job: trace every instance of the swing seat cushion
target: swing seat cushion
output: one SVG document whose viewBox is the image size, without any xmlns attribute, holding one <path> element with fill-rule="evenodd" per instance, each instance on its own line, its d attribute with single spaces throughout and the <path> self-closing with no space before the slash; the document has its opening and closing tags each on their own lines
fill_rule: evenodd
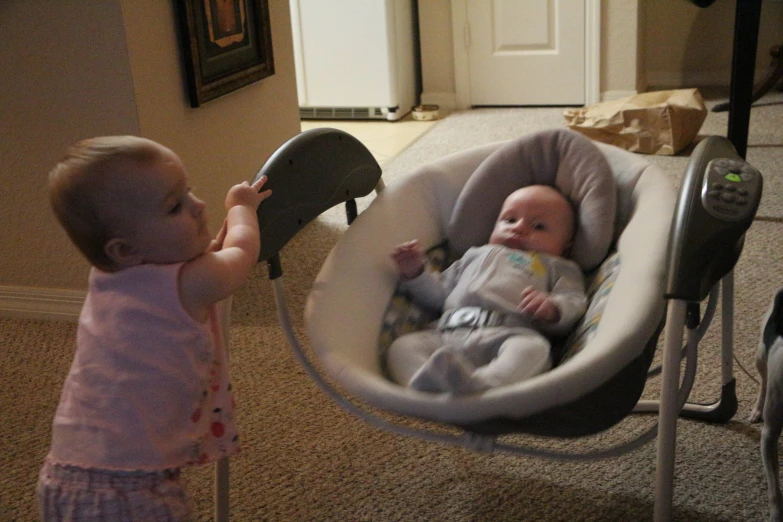
<svg viewBox="0 0 783 522">
<path fill-rule="evenodd" d="M 483 161 L 467 181 L 456 202 L 447 229 L 448 242 L 459 256 L 471 247 L 487 244 L 505 199 L 518 188 L 539 184 L 557 187 L 572 204 L 575 210 L 577 225 L 570 255 L 586 272 L 592 270 L 603 261 L 613 240 L 614 222 L 616 211 L 616 184 L 607 160 L 595 144 L 575 131 L 551 130 L 527 135 L 507 142 Z"/>
<path fill-rule="evenodd" d="M 640 157 L 610 145 L 588 143 L 590 149 L 599 151 L 610 170 L 615 198 L 605 195 L 612 209 L 611 215 L 603 214 L 600 205 L 592 211 L 596 221 L 609 226 L 609 233 L 586 234 L 580 263 L 586 271 L 600 265 L 610 247 L 617 251 L 613 274 L 595 289 L 604 302 L 598 307 L 589 306 L 583 336 L 572 339 L 560 364 L 550 371 L 520 383 L 499 387 L 480 394 L 457 396 L 419 392 L 391 382 L 384 374 L 379 344 L 385 324 L 405 325 L 387 316 L 397 285 L 396 271 L 389 255 L 393 246 L 416 237 L 423 245 L 433 246 L 448 241 L 452 251 L 468 248 L 474 241 L 485 242 L 504 195 L 520 185 L 499 190 L 490 206 L 483 198 L 471 202 L 462 190 L 472 184 L 496 151 L 505 154 L 515 141 L 531 143 L 538 154 L 543 138 L 537 136 L 476 147 L 421 166 L 409 175 L 389 184 L 347 230 L 326 259 L 308 299 L 305 316 L 311 344 L 326 373 L 352 395 L 373 406 L 399 414 L 463 426 L 477 426 L 501 419 L 522 420 L 561 410 L 571 417 L 591 418 L 590 407 L 610 409 L 609 422 L 615 422 L 638 397 L 663 316 L 667 243 L 677 192 L 662 171 Z M 575 158 L 562 158 L 582 146 L 572 146 L 572 131 L 559 129 L 546 132 L 545 141 L 566 144 L 550 155 L 562 166 Z M 565 194 L 591 194 L 591 185 L 567 178 L 576 168 L 555 169 L 554 182 Z M 579 401 L 591 397 L 626 396 L 621 407 L 599 403 L 585 406 Z M 489 224 L 460 221 L 477 207 L 483 210 Z M 457 230 L 469 230 L 475 224 L 476 237 L 465 242 L 455 241 Z M 587 219 L 577 205 L 580 225 Z M 620 387 L 607 391 L 601 388 L 613 383 Z M 400 314 L 410 313 L 400 302 Z M 551 177 L 533 182 L 553 183 Z M 540 168 L 521 169 L 538 174 Z"/>
</svg>

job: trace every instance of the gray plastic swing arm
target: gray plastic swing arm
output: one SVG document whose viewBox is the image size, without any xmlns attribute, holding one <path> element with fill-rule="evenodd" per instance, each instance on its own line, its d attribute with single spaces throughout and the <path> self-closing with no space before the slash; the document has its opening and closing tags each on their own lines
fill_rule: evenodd
<svg viewBox="0 0 783 522">
<path fill-rule="evenodd" d="M 272 196 L 260 205 L 257 212 L 261 238 L 260 262 L 273 257 L 307 224 L 329 209 L 339 204 L 370 194 L 381 182 L 381 168 L 368 149 L 354 137 L 347 133 L 336 129 L 321 128 L 306 131 L 290 139 L 275 152 L 256 175 L 254 181 L 265 175 L 268 179 L 263 189 L 272 189 Z"/>
</svg>

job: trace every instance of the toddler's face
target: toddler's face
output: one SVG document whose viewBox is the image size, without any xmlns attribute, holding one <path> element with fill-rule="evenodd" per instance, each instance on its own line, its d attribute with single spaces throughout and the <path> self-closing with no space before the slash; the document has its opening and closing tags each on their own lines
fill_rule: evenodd
<svg viewBox="0 0 783 522">
<path fill-rule="evenodd" d="M 511 194 L 505 201 L 490 238 L 489 244 L 500 244 L 514 249 L 539 252 L 561 257 L 571 242 L 573 234 L 573 210 L 563 196 L 553 188 L 537 185 L 520 189 Z"/>
<path fill-rule="evenodd" d="M 122 236 L 137 252 L 142 263 L 164 264 L 188 261 L 205 252 L 211 242 L 204 202 L 194 196 L 189 187 L 184 166 L 178 156 L 168 149 L 161 146 L 161 159 L 135 168 L 126 180 L 124 193 L 116 206 L 120 223 L 117 235 Z"/>
</svg>

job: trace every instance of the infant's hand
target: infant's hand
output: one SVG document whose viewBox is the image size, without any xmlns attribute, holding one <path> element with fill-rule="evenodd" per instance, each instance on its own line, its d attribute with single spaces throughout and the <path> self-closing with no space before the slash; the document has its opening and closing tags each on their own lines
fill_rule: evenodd
<svg viewBox="0 0 783 522">
<path fill-rule="evenodd" d="M 424 251 L 419 245 L 417 240 L 414 240 L 398 245 L 394 248 L 391 254 L 392 259 L 395 261 L 400 278 L 405 281 L 414 279 L 420 275 L 424 269 L 426 256 Z"/>
<path fill-rule="evenodd" d="M 261 202 L 272 194 L 271 190 L 267 190 L 262 192 L 260 190 L 267 180 L 266 176 L 262 176 L 256 182 L 251 185 L 246 181 L 240 184 L 233 186 L 228 192 L 225 201 L 225 206 L 227 210 L 238 205 L 245 205 L 250 207 L 255 211 Z"/>
<path fill-rule="evenodd" d="M 557 322 L 560 318 L 560 314 L 559 310 L 549 297 L 549 294 L 536 289 L 532 287 L 526 287 L 521 294 L 521 300 L 517 307 L 520 312 L 530 315 L 535 319 L 542 322 L 551 323 Z"/>
</svg>

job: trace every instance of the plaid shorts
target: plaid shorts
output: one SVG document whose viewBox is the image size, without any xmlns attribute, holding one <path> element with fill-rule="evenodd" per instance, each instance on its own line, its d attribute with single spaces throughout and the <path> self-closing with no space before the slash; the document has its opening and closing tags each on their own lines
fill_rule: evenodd
<svg viewBox="0 0 783 522">
<path fill-rule="evenodd" d="M 135 522 L 139 521 L 170 522 L 188 521 L 194 517 L 191 501 L 187 493 L 185 480 L 178 470 L 154 472 L 129 473 L 87 469 L 56 464 L 47 461 L 41 470 L 37 487 L 39 514 L 43 521 Z"/>
</svg>

